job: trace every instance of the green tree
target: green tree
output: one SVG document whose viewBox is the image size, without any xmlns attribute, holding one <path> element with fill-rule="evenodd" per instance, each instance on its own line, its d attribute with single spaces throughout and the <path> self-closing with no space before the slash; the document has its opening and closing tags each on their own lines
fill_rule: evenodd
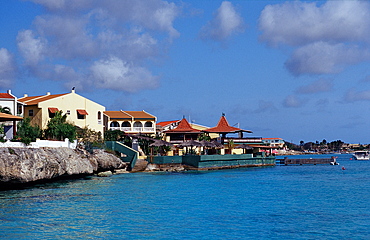
<svg viewBox="0 0 370 240">
<path fill-rule="evenodd" d="M 121 141 L 125 138 L 124 133 L 123 131 L 119 130 L 108 130 L 104 132 L 104 140 L 107 141 Z"/>
<path fill-rule="evenodd" d="M 5 138 L 4 124 L 0 124 L 0 142 L 5 142 L 4 136 Z"/>
<path fill-rule="evenodd" d="M 45 136 L 47 139 L 58 140 L 62 141 L 66 138 L 68 138 L 71 142 L 75 140 L 76 138 L 76 128 L 73 124 L 69 123 L 66 120 L 67 116 L 65 113 L 64 116 L 62 111 L 57 111 L 54 117 L 50 119 L 47 125 L 47 127 L 45 131 Z"/>
<path fill-rule="evenodd" d="M 8 107 L 4 107 L 0 106 L 0 113 L 12 114 L 10 108 Z"/>
<path fill-rule="evenodd" d="M 28 145 L 33 141 L 36 141 L 36 138 L 41 138 L 42 134 L 42 130 L 37 125 L 33 126 L 31 124 L 31 119 L 27 117 L 28 118 L 24 118 L 21 122 L 18 123 L 18 128 L 16 136 L 13 137 L 15 138 L 13 139 L 18 140 Z"/>
<path fill-rule="evenodd" d="M 86 149 L 87 148 L 91 149 L 96 148 L 103 148 L 104 146 L 104 141 L 103 141 L 101 132 L 97 132 L 88 128 L 89 127 L 79 128 L 81 127 L 76 127 L 77 131 L 77 136 L 79 143 L 83 143 Z"/>
</svg>

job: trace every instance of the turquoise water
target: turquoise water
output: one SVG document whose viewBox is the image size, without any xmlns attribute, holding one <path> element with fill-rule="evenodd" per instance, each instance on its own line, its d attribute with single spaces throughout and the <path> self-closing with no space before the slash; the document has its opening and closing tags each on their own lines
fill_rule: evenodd
<svg viewBox="0 0 370 240">
<path fill-rule="evenodd" d="M 370 161 L 351 161 L 349 155 L 340 155 L 338 159 L 340 166 L 320 165 L 282 166 L 259 168 L 248 168 L 216 171 L 173 173 L 140 173 L 115 175 L 108 178 L 91 177 L 84 179 L 39 185 L 33 188 L 0 192 L 0 239 L 7 239 L 369 239 L 370 235 L 370 173 Z M 341 170 L 343 165 L 347 170 Z"/>
</svg>

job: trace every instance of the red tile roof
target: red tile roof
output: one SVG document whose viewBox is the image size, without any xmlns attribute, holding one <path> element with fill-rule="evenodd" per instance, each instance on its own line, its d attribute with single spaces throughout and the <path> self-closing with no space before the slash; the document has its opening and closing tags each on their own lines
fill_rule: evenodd
<svg viewBox="0 0 370 240">
<path fill-rule="evenodd" d="M 174 120 L 172 121 L 165 121 L 157 123 L 155 124 L 163 127 L 164 127 L 173 123 L 179 122 L 181 120 Z"/>
<path fill-rule="evenodd" d="M 122 111 L 104 111 L 104 114 L 108 116 L 109 118 L 114 119 L 132 119 L 132 117 L 124 112 Z"/>
<path fill-rule="evenodd" d="M 185 118 L 183 118 L 179 123 L 177 127 L 171 130 L 165 131 L 167 133 L 175 132 L 180 133 L 180 132 L 187 133 L 191 132 L 192 133 L 197 133 L 202 131 L 192 128 L 191 126 Z"/>
<path fill-rule="evenodd" d="M 155 120 L 155 116 L 152 115 L 144 111 L 124 111 L 120 110 L 122 111 L 105 111 L 104 113 L 112 119 L 151 119 Z"/>
<path fill-rule="evenodd" d="M 207 130 L 202 130 L 206 132 L 219 133 L 227 133 L 244 132 L 249 132 L 251 133 L 252 131 L 240 129 L 240 128 L 233 127 L 229 125 L 228 121 L 227 121 L 225 116 L 221 116 L 221 117 L 216 127 L 205 129 Z"/>
<path fill-rule="evenodd" d="M 14 99 L 14 97 L 8 93 L 0 93 L 0 98 L 5 98 Z"/>
<path fill-rule="evenodd" d="M 136 119 L 155 119 L 155 116 L 152 115 L 148 113 L 143 110 L 144 111 L 123 111 L 126 113 L 130 115 Z"/>
<path fill-rule="evenodd" d="M 22 102 L 28 105 L 35 105 L 41 102 L 48 100 L 65 95 L 70 93 L 64 93 L 66 94 L 61 94 L 47 95 L 39 96 L 23 97 L 18 99 L 18 101 Z"/>
<path fill-rule="evenodd" d="M 0 122 L 6 121 L 21 120 L 24 118 L 16 116 L 10 114 L 2 113 L 0 113 Z"/>
</svg>

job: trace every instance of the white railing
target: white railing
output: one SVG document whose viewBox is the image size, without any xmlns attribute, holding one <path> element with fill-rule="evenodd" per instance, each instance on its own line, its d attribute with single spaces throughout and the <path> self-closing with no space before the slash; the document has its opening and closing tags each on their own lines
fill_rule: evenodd
<svg viewBox="0 0 370 240">
<path fill-rule="evenodd" d="M 65 147 L 73 149 L 76 149 L 77 143 L 76 139 L 74 142 L 71 143 L 66 137 L 65 141 L 58 141 L 42 140 L 36 139 L 36 142 L 31 142 L 30 145 L 25 145 L 24 143 L 18 142 L 14 142 L 8 141 L 4 143 L 0 143 L 0 147 L 13 147 L 18 148 L 16 147 L 23 148 L 34 148 L 49 147 L 56 148 L 61 147 Z"/>
<path fill-rule="evenodd" d="M 153 127 L 110 127 L 110 130 L 120 130 L 126 132 L 144 132 L 144 133 L 148 132 L 153 133 L 155 132 L 155 128 Z"/>
</svg>

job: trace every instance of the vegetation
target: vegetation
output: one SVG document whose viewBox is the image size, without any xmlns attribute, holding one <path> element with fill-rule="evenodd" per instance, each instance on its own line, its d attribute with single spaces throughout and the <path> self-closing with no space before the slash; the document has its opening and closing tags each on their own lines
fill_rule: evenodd
<svg viewBox="0 0 370 240">
<path fill-rule="evenodd" d="M 17 134 L 14 138 L 15 140 L 19 140 L 19 141 L 28 145 L 33 141 L 36 141 L 36 138 L 41 138 L 42 136 L 42 130 L 37 126 L 32 126 L 30 123 L 30 118 L 26 117 L 28 118 L 24 118 L 23 121 L 19 122 L 18 125 L 18 129 Z"/>
<path fill-rule="evenodd" d="M 300 151 L 304 151 L 323 152 L 327 152 L 338 151 L 342 150 L 342 149 L 344 142 L 340 140 L 329 142 L 328 143 L 326 139 L 323 139 L 320 143 L 319 141 L 313 142 L 308 142 L 300 141 L 300 145 L 298 146 L 291 143 L 286 142 L 286 146 L 290 149 Z"/>
<path fill-rule="evenodd" d="M 10 108 L 8 107 L 4 107 L 0 106 L 0 113 L 12 114 Z"/>
<path fill-rule="evenodd" d="M 108 130 L 104 132 L 104 139 L 107 141 L 124 141 L 125 137 L 124 132 L 120 130 Z"/>
<path fill-rule="evenodd" d="M 203 140 L 207 141 L 211 141 L 211 137 L 210 136 L 203 133 L 198 136 L 198 141 L 202 141 Z"/>
<path fill-rule="evenodd" d="M 4 124 L 0 124 L 0 142 L 5 142 L 5 135 L 4 128 Z"/>
<path fill-rule="evenodd" d="M 62 141 L 66 138 L 68 138 L 71 142 L 75 140 L 76 140 L 76 126 L 66 121 L 67 116 L 65 113 L 64 116 L 62 111 L 57 111 L 52 119 L 50 119 L 47 125 L 47 129 L 44 132 L 45 138 L 53 140 L 58 140 Z"/>
<path fill-rule="evenodd" d="M 104 139 L 103 141 L 101 132 L 97 132 L 86 127 L 82 128 L 76 127 L 77 129 L 77 136 L 79 143 L 84 145 L 86 150 L 87 149 L 100 148 L 104 148 Z"/>
</svg>

